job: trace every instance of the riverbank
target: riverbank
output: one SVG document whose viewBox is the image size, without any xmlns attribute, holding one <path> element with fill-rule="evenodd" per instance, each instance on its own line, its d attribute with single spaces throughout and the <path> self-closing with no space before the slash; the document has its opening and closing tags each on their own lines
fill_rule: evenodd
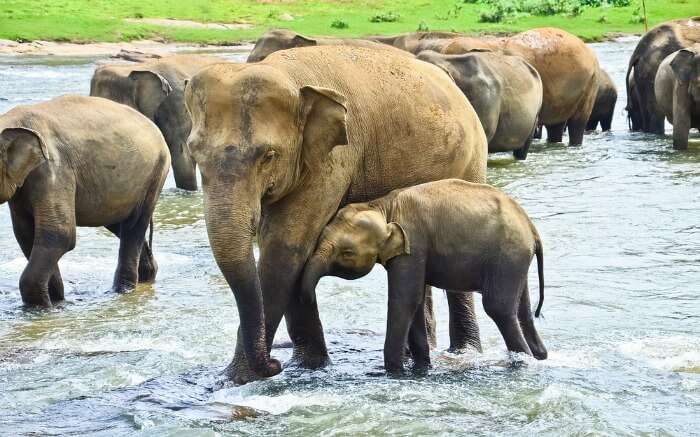
<svg viewBox="0 0 700 437">
<path fill-rule="evenodd" d="M 434 0 L 407 0 L 399 4 L 385 0 L 322 0 L 310 1 L 282 0 L 194 1 L 174 3 L 164 0 L 153 0 L 149 2 L 89 0 L 47 0 L 40 2 L 28 2 L 24 0 L 5 0 L 0 11 L 0 38 L 21 43 L 40 41 L 80 43 L 116 43 L 148 40 L 172 43 L 227 45 L 253 41 L 269 28 L 288 28 L 311 36 L 340 36 L 355 37 L 376 34 L 389 34 L 419 30 L 444 30 L 468 33 L 512 33 L 535 27 L 552 26 L 562 28 L 588 41 L 599 41 L 623 34 L 642 34 L 644 29 L 640 0 Z M 692 16 L 700 11 L 700 0 L 672 0 L 665 2 L 647 2 L 648 26 L 672 19 Z M 601 4 L 598 8 L 584 5 Z"/>
</svg>

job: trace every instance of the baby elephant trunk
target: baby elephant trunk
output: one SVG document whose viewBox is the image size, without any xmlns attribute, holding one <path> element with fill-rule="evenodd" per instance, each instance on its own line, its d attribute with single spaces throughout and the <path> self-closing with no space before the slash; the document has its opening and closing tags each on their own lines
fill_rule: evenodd
<svg viewBox="0 0 700 437">
<path fill-rule="evenodd" d="M 329 271 L 327 257 L 315 253 L 308 261 L 305 267 L 301 283 L 301 293 L 300 300 L 304 303 L 314 304 L 316 299 L 315 290 L 320 278 L 324 276 Z"/>
</svg>

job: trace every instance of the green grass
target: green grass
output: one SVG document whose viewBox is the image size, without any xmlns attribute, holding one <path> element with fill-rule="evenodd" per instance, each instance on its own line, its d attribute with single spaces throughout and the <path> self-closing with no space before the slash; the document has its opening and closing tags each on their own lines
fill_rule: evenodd
<svg viewBox="0 0 700 437">
<path fill-rule="evenodd" d="M 539 16 L 516 14 L 498 23 L 480 23 L 479 16 L 493 8 L 484 4 L 466 3 L 462 0 L 411 0 L 399 1 L 377 0 L 318 0 L 312 1 L 276 0 L 0 0 L 0 38 L 21 41 L 46 40 L 87 42 L 106 41 L 128 41 L 141 39 L 158 38 L 169 41 L 222 44 L 255 39 L 268 29 L 278 27 L 288 28 L 312 36 L 360 36 L 376 34 L 390 34 L 417 30 L 421 23 L 431 30 L 449 30 L 471 33 L 492 33 L 515 32 L 534 27 L 551 26 L 563 28 L 587 40 L 599 40 L 610 34 L 625 33 L 644 33 L 643 24 L 632 22 L 634 11 L 641 5 L 641 0 L 632 0 L 632 6 L 617 8 L 610 7 L 588 8 L 575 17 L 565 15 Z M 646 0 L 649 26 L 675 18 L 687 17 L 700 13 L 700 0 Z M 167 27 L 126 23 L 124 18 L 144 18 L 186 19 L 205 22 L 244 22 L 254 25 L 252 29 L 222 30 Z M 397 16 L 397 21 L 377 19 L 370 21 L 373 17 Z M 285 14 L 292 14 L 294 21 L 286 21 L 279 19 Z M 347 27 L 330 25 L 334 23 L 347 23 Z"/>
</svg>

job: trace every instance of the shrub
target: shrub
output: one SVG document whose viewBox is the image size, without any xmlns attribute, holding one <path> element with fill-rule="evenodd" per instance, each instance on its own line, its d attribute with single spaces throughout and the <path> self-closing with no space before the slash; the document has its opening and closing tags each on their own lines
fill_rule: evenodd
<svg viewBox="0 0 700 437">
<path fill-rule="evenodd" d="M 349 28 L 349 24 L 343 20 L 337 19 L 333 21 L 330 26 L 333 28 L 340 29 L 344 29 Z"/>
<path fill-rule="evenodd" d="M 423 21 L 421 21 L 417 29 L 417 31 L 422 32 L 428 32 L 429 30 L 428 24 Z"/>
<path fill-rule="evenodd" d="M 623 7 L 630 6 L 631 4 L 631 0 L 609 0 L 609 3 L 614 7 Z"/>
<path fill-rule="evenodd" d="M 370 17 L 369 21 L 374 23 L 387 22 L 395 22 L 399 21 L 400 15 L 396 13 L 392 12 L 387 12 L 389 13 L 384 13 L 375 15 L 371 17 Z"/>
<path fill-rule="evenodd" d="M 606 16 L 604 14 L 597 19 L 598 24 L 599 23 L 604 23 L 602 24 L 608 23 L 608 20 Z"/>
<path fill-rule="evenodd" d="M 479 18 L 479 22 L 486 23 L 498 23 L 502 21 L 505 17 L 505 13 L 503 8 L 498 7 L 490 11 L 482 12 Z"/>
</svg>

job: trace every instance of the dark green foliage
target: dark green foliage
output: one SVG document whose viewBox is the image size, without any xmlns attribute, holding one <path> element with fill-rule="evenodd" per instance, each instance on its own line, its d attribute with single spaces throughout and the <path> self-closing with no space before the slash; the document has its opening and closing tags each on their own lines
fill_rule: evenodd
<svg viewBox="0 0 700 437">
<path fill-rule="evenodd" d="M 370 17 L 369 21 L 374 23 L 389 22 L 395 22 L 399 21 L 400 15 L 396 13 L 392 12 L 387 12 L 389 13 L 384 13 L 375 15 L 371 17 Z"/>
<path fill-rule="evenodd" d="M 330 26 L 333 28 L 340 29 L 344 29 L 349 28 L 349 24 L 343 20 L 337 19 L 333 21 Z"/>
</svg>

